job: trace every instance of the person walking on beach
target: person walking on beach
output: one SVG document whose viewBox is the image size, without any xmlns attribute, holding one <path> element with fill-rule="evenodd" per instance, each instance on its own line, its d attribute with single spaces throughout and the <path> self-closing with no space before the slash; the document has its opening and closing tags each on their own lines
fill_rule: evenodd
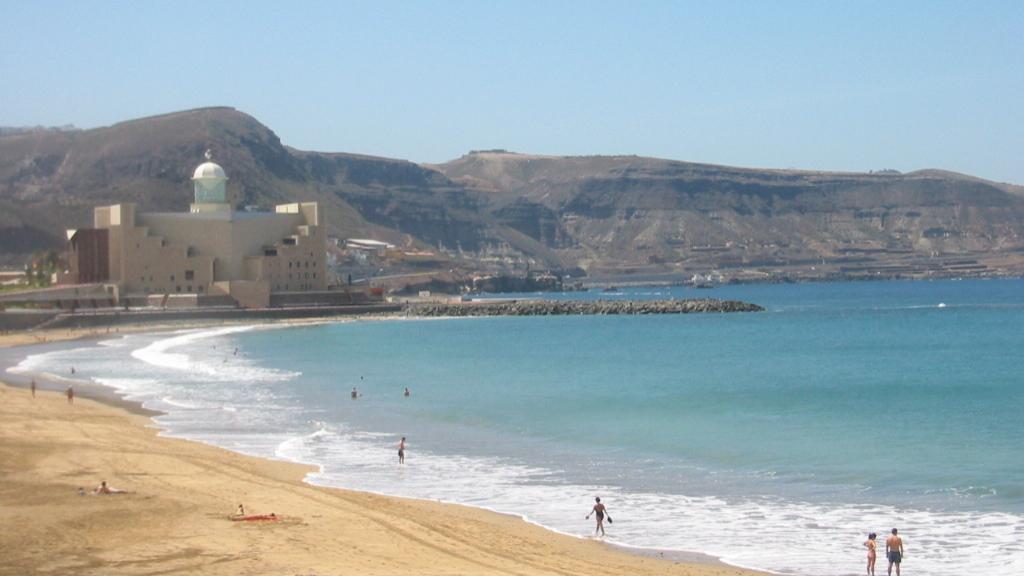
<svg viewBox="0 0 1024 576">
<path fill-rule="evenodd" d="M 351 393 L 351 399 L 355 400 L 356 399 L 357 399 L 359 395 L 356 387 L 353 387 Z"/>
<path fill-rule="evenodd" d="M 73 404 L 74 398 L 74 390 L 72 385 L 69 385 L 66 392 L 67 400 L 69 404 Z"/>
<path fill-rule="evenodd" d="M 404 465 L 405 451 L 406 437 L 403 436 L 400 441 L 398 445 L 398 456 L 400 465 Z"/>
<path fill-rule="evenodd" d="M 33 378 L 30 385 L 31 389 L 31 395 L 34 399 L 36 396 L 37 384 L 35 379 Z"/>
<path fill-rule="evenodd" d="M 605 531 L 603 525 L 605 516 L 607 512 L 605 505 L 601 503 L 600 497 L 595 497 L 595 504 L 592 509 L 592 510 L 585 518 L 589 519 L 591 515 L 596 515 L 596 520 L 595 535 L 596 537 L 599 531 L 601 536 L 605 536 Z M 610 515 L 609 517 L 609 523 L 611 520 Z"/>
<path fill-rule="evenodd" d="M 886 540 L 886 547 L 887 559 L 889 560 L 888 573 L 891 576 L 893 566 L 895 565 L 897 576 L 900 576 L 900 566 L 904 552 L 902 539 L 898 535 L 898 530 L 893 528 L 890 535 Z"/>
<path fill-rule="evenodd" d="M 868 539 L 864 542 L 864 546 L 867 548 L 867 565 L 866 572 L 867 576 L 874 576 L 875 572 L 876 552 L 876 533 L 873 532 L 868 535 Z"/>
</svg>

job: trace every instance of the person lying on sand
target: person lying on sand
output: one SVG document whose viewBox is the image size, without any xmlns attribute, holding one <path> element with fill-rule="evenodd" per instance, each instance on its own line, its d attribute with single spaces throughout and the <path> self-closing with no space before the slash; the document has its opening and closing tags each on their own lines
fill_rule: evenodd
<svg viewBox="0 0 1024 576">
<path fill-rule="evenodd" d="M 239 504 L 235 514 L 231 516 L 231 521 L 275 521 L 280 518 L 275 513 L 263 514 L 247 515 L 243 504 Z"/>
<path fill-rule="evenodd" d="M 231 517 L 231 521 L 276 521 L 280 518 L 274 513 L 269 514 L 255 515 L 247 515 L 241 516 L 235 515 Z"/>
<path fill-rule="evenodd" d="M 107 485 L 106 481 L 104 479 L 99 486 L 94 489 L 93 493 L 97 495 L 106 494 L 126 494 L 127 491 L 120 489 L 113 488 Z"/>
</svg>

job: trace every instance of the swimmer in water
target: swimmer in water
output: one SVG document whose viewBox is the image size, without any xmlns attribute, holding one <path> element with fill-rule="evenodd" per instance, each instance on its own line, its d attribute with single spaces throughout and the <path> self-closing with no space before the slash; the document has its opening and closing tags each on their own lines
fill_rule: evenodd
<svg viewBox="0 0 1024 576">
<path fill-rule="evenodd" d="M 898 535 L 898 530 L 894 527 L 886 541 L 886 546 L 887 558 L 889 562 L 888 569 L 888 573 L 890 576 L 895 565 L 897 576 L 900 576 L 901 563 L 904 553 L 904 549 L 902 539 Z"/>
</svg>

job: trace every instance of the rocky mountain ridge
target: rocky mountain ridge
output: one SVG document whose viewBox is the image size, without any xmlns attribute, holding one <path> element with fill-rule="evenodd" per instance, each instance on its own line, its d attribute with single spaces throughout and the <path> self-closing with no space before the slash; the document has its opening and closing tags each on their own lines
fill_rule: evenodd
<svg viewBox="0 0 1024 576">
<path fill-rule="evenodd" d="M 854 173 L 748 169 L 625 156 L 560 158 L 484 151 L 436 167 L 450 178 L 490 199 L 490 208 L 508 225 L 540 239 L 592 272 L 676 268 L 778 268 L 818 264 L 838 269 L 928 268 L 924 259 L 968 261 L 987 260 L 998 254 L 1014 259 L 1021 253 L 1024 188 L 944 171 Z"/>
<path fill-rule="evenodd" d="M 142 210 L 185 210 L 191 198 L 190 173 L 208 147 L 229 175 L 229 192 L 238 206 L 261 206 L 303 199 L 323 203 L 330 233 L 339 237 L 371 237 L 408 247 L 441 250 L 466 269 L 511 269 L 528 263 L 535 268 L 584 269 L 592 275 L 721 273 L 755 279 L 775 275 L 955 275 L 1017 273 L 1024 269 L 1024 188 L 943 171 L 852 173 L 749 169 L 630 156 L 551 157 L 496 151 L 475 152 L 437 166 L 356 154 L 304 151 L 285 146 L 274 132 L 250 116 L 228 107 L 170 113 L 88 130 L 22 132 L 0 136 L 0 263 L 17 264 L 34 250 L 62 246 L 64 229 L 90 225 L 92 206 L 126 201 L 137 202 Z"/>
</svg>

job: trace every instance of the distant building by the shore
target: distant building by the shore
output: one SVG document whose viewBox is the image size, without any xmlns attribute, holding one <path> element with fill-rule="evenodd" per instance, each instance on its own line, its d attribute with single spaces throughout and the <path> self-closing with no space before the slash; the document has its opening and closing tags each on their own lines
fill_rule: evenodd
<svg viewBox="0 0 1024 576">
<path fill-rule="evenodd" d="M 194 300 L 218 296 L 228 297 L 240 306 L 253 308 L 269 306 L 272 294 L 321 292 L 327 290 L 326 237 L 319 207 L 315 201 L 276 205 L 274 212 L 235 211 L 227 196 L 226 185 L 228 178 L 222 167 L 212 161 L 208 151 L 206 160 L 193 173 L 194 200 L 188 213 L 141 213 L 132 202 L 94 208 L 93 228 L 68 230 L 67 266 L 59 279 L 60 284 L 103 284 L 116 286 L 119 300 L 135 298 L 166 305 L 167 300 L 192 295 Z"/>
</svg>

